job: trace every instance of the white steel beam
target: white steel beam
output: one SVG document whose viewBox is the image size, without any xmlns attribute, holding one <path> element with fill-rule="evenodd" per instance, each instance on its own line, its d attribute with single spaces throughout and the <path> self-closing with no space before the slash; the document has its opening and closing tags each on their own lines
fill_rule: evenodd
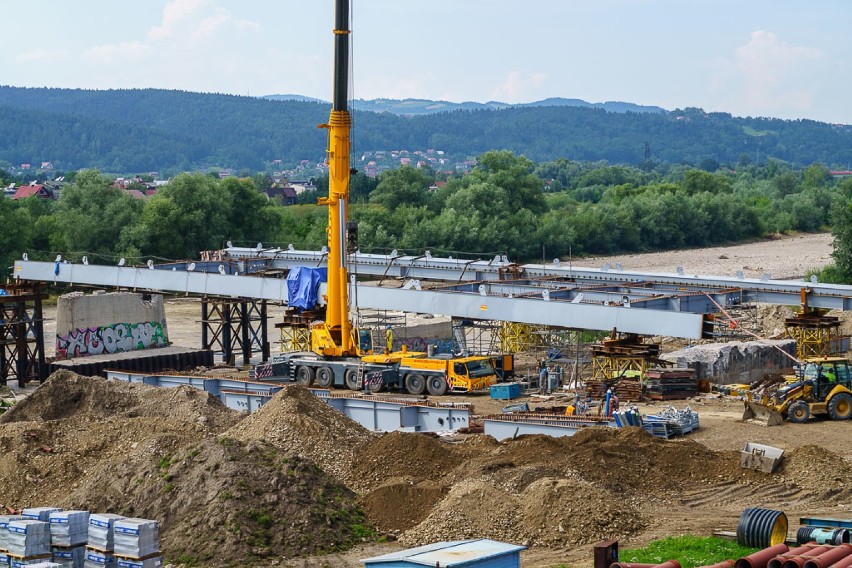
<svg viewBox="0 0 852 568">
<path fill-rule="evenodd" d="M 620 332 L 690 338 L 701 338 L 703 318 L 701 314 L 644 309 L 532 298 L 516 298 L 484 295 L 470 292 L 417 290 L 358 285 L 352 297 L 357 307 L 444 315 L 483 320 L 505 321 L 607 331 L 616 329 Z M 20 279 L 179 293 L 204 294 L 223 297 L 248 298 L 288 302 L 286 279 L 159 270 L 139 268 L 26 261 L 15 261 L 15 276 Z"/>
</svg>

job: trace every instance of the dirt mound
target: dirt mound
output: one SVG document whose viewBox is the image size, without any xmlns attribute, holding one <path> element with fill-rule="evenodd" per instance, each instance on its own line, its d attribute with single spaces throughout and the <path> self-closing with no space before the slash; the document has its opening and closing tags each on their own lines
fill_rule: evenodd
<svg viewBox="0 0 852 568">
<path fill-rule="evenodd" d="M 228 428 L 241 418 L 239 414 L 227 408 L 209 393 L 187 386 L 172 388 L 159 388 L 137 383 L 125 383 L 97 377 L 86 377 L 65 370 L 55 372 L 29 396 L 0 417 L 0 424 L 14 422 L 71 419 L 77 422 L 89 422 L 113 418 L 127 418 L 148 417 L 202 427 L 206 431 L 216 432 Z"/>
<path fill-rule="evenodd" d="M 52 505 L 76 489 L 88 476 L 121 462 L 129 452 L 142 449 L 155 453 L 169 452 L 226 429 L 241 418 L 240 414 L 230 410 L 204 392 L 188 387 L 169 389 L 110 381 L 95 377 L 84 377 L 61 370 L 0 418 L 0 503 L 30 506 Z"/>
<path fill-rule="evenodd" d="M 355 488 L 370 487 L 379 484 L 385 479 L 395 477 L 404 477 L 437 481 L 462 462 L 462 456 L 445 443 L 427 434 L 416 433 L 390 432 L 365 445 L 358 451 L 354 464 Z"/>
<path fill-rule="evenodd" d="M 0 503 L 19 507 L 48 505 L 154 518 L 161 522 L 161 547 L 166 557 L 209 566 L 265 564 L 268 557 L 293 556 L 343 549 L 371 533 L 352 492 L 323 473 L 313 462 L 260 440 L 239 441 L 221 434 L 244 417 L 201 391 L 187 387 L 168 389 L 58 373 L 6 415 L 0 424 Z M 327 406 L 309 394 L 301 409 L 319 423 L 305 426 L 319 430 Z M 316 441 L 307 430 L 300 445 L 307 446 Z M 361 426 L 346 423 L 344 431 L 357 431 Z M 325 426 L 343 428 L 339 423 L 326 421 Z"/>
<path fill-rule="evenodd" d="M 683 483 L 703 480 L 709 477 L 737 477 L 741 474 L 737 454 L 733 452 L 716 452 L 688 439 L 670 442 L 652 436 L 642 429 L 633 427 L 621 429 L 595 427 L 582 430 L 572 437 L 525 436 L 507 442 L 484 458 L 470 460 L 484 472 L 499 467 L 533 466 L 563 472 L 574 472 L 582 479 L 613 491 L 665 495 L 672 489 L 679 489 Z"/>
<path fill-rule="evenodd" d="M 285 453 L 262 441 L 239 442 L 229 438 L 208 438 L 157 460 L 143 451 L 133 452 L 109 470 L 104 469 L 87 479 L 83 486 L 60 505 L 67 507 L 113 511 L 138 517 L 159 519 L 163 528 L 161 546 L 170 558 L 206 566 L 253 565 L 273 557 L 306 555 L 348 548 L 366 534 L 364 515 L 357 504 L 353 493 L 324 474 L 313 462 Z"/>
<path fill-rule="evenodd" d="M 243 441 L 264 440 L 290 453 L 301 455 L 317 463 L 322 469 L 350 487 L 355 486 L 358 480 L 353 471 L 353 465 L 358 448 L 373 437 L 371 433 L 359 424 L 335 410 L 301 386 L 287 386 L 257 411 L 223 434 L 223 436 Z"/>
<path fill-rule="evenodd" d="M 852 490 L 844 488 L 847 480 L 852 479 L 852 464 L 833 452 L 820 446 L 812 445 L 807 445 L 785 452 L 780 471 L 780 475 L 788 482 L 813 491 L 823 499 L 836 502 L 841 493 L 848 496 L 852 494 Z"/>
<path fill-rule="evenodd" d="M 515 542 L 519 539 L 518 528 L 518 520 L 521 503 L 518 498 L 485 481 L 471 479 L 457 483 L 451 489 L 445 498 L 439 502 L 425 520 L 412 529 L 402 534 L 399 540 L 404 546 L 416 546 L 434 542 L 487 537 L 492 539 Z"/>
<path fill-rule="evenodd" d="M 418 482 L 403 479 L 390 481 L 364 495 L 360 501 L 371 522 L 379 529 L 389 531 L 403 531 L 413 527 L 425 519 L 435 504 L 442 500 L 449 488 L 445 485 L 426 480 Z"/>
<path fill-rule="evenodd" d="M 574 546 L 604 539 L 618 539 L 635 533 L 645 527 L 637 503 L 633 502 L 630 496 L 613 494 L 591 484 L 570 479 L 558 478 L 541 478 L 530 485 L 520 496 L 523 504 L 520 527 L 529 543 L 541 546 Z"/>
</svg>

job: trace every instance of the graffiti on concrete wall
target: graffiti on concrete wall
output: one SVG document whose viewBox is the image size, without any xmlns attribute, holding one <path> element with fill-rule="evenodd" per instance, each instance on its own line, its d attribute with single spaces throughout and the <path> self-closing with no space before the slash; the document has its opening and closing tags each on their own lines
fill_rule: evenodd
<svg viewBox="0 0 852 568">
<path fill-rule="evenodd" d="M 80 329 L 76 329 L 63 336 L 57 334 L 56 343 L 56 352 L 57 358 L 73 358 L 108 353 L 108 354 L 168 346 L 168 339 L 163 324 L 155 321 L 136 323 L 118 323 L 105 326 Z"/>
</svg>

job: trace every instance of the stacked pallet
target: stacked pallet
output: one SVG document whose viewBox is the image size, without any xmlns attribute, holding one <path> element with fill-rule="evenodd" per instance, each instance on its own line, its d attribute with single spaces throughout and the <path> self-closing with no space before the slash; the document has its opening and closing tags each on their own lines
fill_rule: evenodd
<svg viewBox="0 0 852 568">
<path fill-rule="evenodd" d="M 640 399 L 641 393 L 641 384 L 638 378 L 634 377 L 623 377 L 621 378 L 604 381 L 597 379 L 590 379 L 585 381 L 587 395 L 596 398 L 603 398 L 606 394 L 606 390 L 611 387 L 618 396 L 621 401 L 635 401 Z"/>
<path fill-rule="evenodd" d="M 157 521 L 137 518 L 128 518 L 115 521 L 114 526 L 115 557 L 119 568 L 158 568 L 162 566 L 162 556 L 159 550 L 159 530 Z"/>
<path fill-rule="evenodd" d="M 89 516 L 88 533 L 88 539 L 85 556 L 84 568 L 114 568 L 116 564 L 114 553 L 114 523 L 126 517 L 120 515 L 105 513 L 107 514 L 93 514 Z"/>
<path fill-rule="evenodd" d="M 645 372 L 645 395 L 652 400 L 683 400 L 696 395 L 699 391 L 694 370 L 689 368 L 674 368 L 670 369 L 654 368 Z"/>
<path fill-rule="evenodd" d="M 82 568 L 85 556 L 85 545 L 88 538 L 88 531 L 89 511 L 53 511 L 49 515 L 53 561 L 64 568 Z"/>
<path fill-rule="evenodd" d="M 51 560 L 50 526 L 48 522 L 24 518 L 9 521 L 6 528 L 8 533 L 6 537 L 7 547 L 6 555 L 8 556 L 10 566 L 26 566 Z"/>
</svg>

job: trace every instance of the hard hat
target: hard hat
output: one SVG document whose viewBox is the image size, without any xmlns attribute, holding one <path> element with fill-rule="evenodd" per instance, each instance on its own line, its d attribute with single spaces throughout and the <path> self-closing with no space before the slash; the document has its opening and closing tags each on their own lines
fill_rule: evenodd
<svg viewBox="0 0 852 568">
<path fill-rule="evenodd" d="M 387 325 L 386 328 L 387 329 L 391 329 L 392 327 L 391 325 Z"/>
</svg>

